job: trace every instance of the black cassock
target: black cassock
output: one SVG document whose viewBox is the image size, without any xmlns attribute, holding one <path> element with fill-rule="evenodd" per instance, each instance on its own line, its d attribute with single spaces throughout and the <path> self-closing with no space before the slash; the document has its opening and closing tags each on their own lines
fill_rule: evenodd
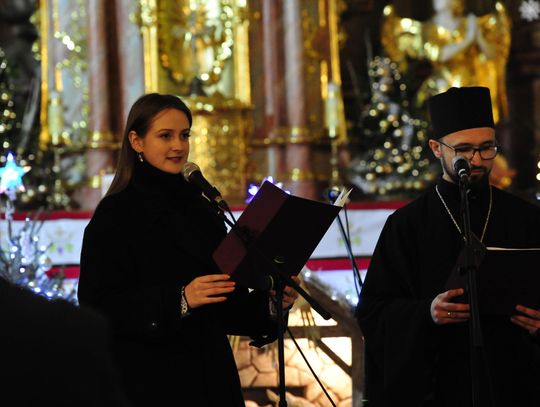
<svg viewBox="0 0 540 407">
<path fill-rule="evenodd" d="M 430 305 L 435 296 L 445 291 L 445 284 L 456 262 L 464 242 L 434 187 L 419 198 L 392 214 L 387 221 L 377 243 L 361 294 L 356 315 L 365 338 L 366 350 L 366 375 L 365 392 L 366 406 L 471 406 L 471 385 L 468 323 L 436 326 L 430 316 Z M 486 368 L 482 367 L 481 378 L 481 394 L 484 401 L 491 392 L 497 406 L 540 406 L 540 372 L 539 341 L 522 328 L 511 323 L 509 317 L 482 318 Z M 516 248 L 540 247 L 540 208 L 492 186 L 492 207 L 483 242 L 486 246 Z M 470 193 L 471 228 L 476 237 L 482 235 L 489 207 L 489 187 L 485 182 Z M 460 224 L 459 202 L 461 197 L 457 186 L 440 179 L 437 186 L 455 220 Z M 512 269 L 506 273 L 508 279 L 512 279 Z"/>
</svg>

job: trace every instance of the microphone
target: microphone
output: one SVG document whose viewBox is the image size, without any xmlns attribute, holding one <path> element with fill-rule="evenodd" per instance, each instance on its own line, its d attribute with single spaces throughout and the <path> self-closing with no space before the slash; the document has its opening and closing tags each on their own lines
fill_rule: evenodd
<svg viewBox="0 0 540 407">
<path fill-rule="evenodd" d="M 225 210 L 229 210 L 228 204 L 226 202 L 222 197 L 220 192 L 205 179 L 198 165 L 192 162 L 186 162 L 184 166 L 183 173 L 185 180 L 195 185 L 210 201 L 215 203 L 219 207 Z"/>
<path fill-rule="evenodd" d="M 461 156 L 457 156 L 452 159 L 452 166 L 456 174 L 460 181 L 468 180 L 469 175 L 470 177 L 471 169 L 469 161 L 465 158 L 466 157 Z"/>
<path fill-rule="evenodd" d="M 334 186 L 324 190 L 323 194 L 323 198 L 333 204 L 339 196 L 341 192 L 339 188 L 340 187 Z"/>
</svg>

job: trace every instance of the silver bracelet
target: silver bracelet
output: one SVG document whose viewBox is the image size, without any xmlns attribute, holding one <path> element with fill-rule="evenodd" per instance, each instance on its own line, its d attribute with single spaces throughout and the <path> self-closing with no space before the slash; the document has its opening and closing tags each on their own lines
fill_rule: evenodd
<svg viewBox="0 0 540 407">
<path fill-rule="evenodd" d="M 185 293 L 185 287 L 184 285 L 181 289 L 181 303 L 180 301 L 181 309 L 181 317 L 185 317 L 189 315 L 190 315 L 190 311 L 191 309 L 187 301 L 187 299 Z"/>
</svg>

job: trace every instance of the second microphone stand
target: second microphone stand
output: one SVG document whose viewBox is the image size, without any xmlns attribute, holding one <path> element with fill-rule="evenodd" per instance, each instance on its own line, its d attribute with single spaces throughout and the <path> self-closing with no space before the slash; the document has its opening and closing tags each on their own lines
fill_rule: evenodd
<svg viewBox="0 0 540 407">
<path fill-rule="evenodd" d="M 251 232 L 231 221 L 224 215 L 224 210 L 228 211 L 233 220 L 235 219 L 224 201 L 221 205 L 215 205 L 219 217 L 224 220 L 231 229 L 239 238 L 247 249 L 254 249 L 259 257 L 269 265 L 270 273 L 270 278 L 272 282 L 272 288 L 275 292 L 276 304 L 278 351 L 279 385 L 279 407 L 287 407 L 286 397 L 285 374 L 284 339 L 284 332 L 286 328 L 284 321 L 284 314 L 282 306 L 284 288 L 287 286 L 293 287 L 310 305 L 319 314 L 326 320 L 331 319 L 331 314 L 326 310 L 286 273 L 282 268 L 284 264 L 281 257 L 277 254 L 271 259 L 259 248 Z"/>
<path fill-rule="evenodd" d="M 460 196 L 460 208 L 462 224 L 462 233 L 465 244 L 464 251 L 465 256 L 460 256 L 459 272 L 467 275 L 467 289 L 470 307 L 470 322 L 469 326 L 470 344 L 471 380 L 472 402 L 472 407 L 478 407 L 491 404 L 482 404 L 480 380 L 480 366 L 484 356 L 484 344 L 479 312 L 477 281 L 477 276 L 479 261 L 479 254 L 473 239 L 475 239 L 471 230 L 469 201 L 467 196 L 470 185 L 468 175 L 462 175 L 459 180 Z M 491 395 L 488 393 L 488 400 Z"/>
<path fill-rule="evenodd" d="M 358 268 L 354 254 L 352 249 L 352 245 L 349 234 L 346 230 L 343 222 L 339 214 L 337 216 L 337 222 L 347 253 L 348 258 L 351 264 L 351 268 L 353 273 L 353 278 L 355 282 L 355 289 L 358 297 L 360 296 L 360 292 L 363 284 L 360 272 Z M 325 195 L 329 203 L 333 205 L 337 197 L 339 195 L 331 192 L 335 191 L 339 191 L 339 187 L 336 186 L 331 188 Z M 347 216 L 345 211 L 345 218 L 347 223 Z M 346 207 L 344 205 L 343 209 L 346 211 Z"/>
</svg>

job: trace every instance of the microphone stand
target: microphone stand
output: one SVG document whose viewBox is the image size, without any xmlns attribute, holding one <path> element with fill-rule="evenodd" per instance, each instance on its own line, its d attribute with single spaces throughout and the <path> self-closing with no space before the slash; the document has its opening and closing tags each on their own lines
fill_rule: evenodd
<svg viewBox="0 0 540 407">
<path fill-rule="evenodd" d="M 361 288 L 363 284 L 361 277 L 352 249 L 352 245 L 348 235 L 345 230 L 344 225 L 339 214 L 338 213 L 337 218 L 338 226 L 347 251 L 348 258 L 351 263 L 351 267 L 353 272 L 354 278 L 358 283 L 354 285 L 357 292 L 359 296 Z M 334 203 L 332 199 L 328 196 L 328 201 L 332 204 Z"/>
<path fill-rule="evenodd" d="M 225 216 L 221 205 L 214 201 L 211 201 L 218 214 L 239 238 L 246 248 L 254 248 L 259 256 L 270 265 L 272 271 L 270 277 L 273 283 L 271 289 L 273 288 L 276 293 L 276 313 L 278 329 L 277 335 L 278 343 L 279 387 L 279 407 L 287 407 L 285 383 L 284 331 L 286 327 L 284 321 L 284 314 L 282 306 L 283 296 L 284 289 L 287 285 L 294 288 L 310 305 L 319 314 L 326 320 L 332 318 L 331 314 L 326 310 L 285 272 L 279 266 L 285 263 L 278 254 L 272 259 L 268 258 L 264 252 L 258 248 L 251 232 L 245 228 L 240 227 Z M 233 220 L 235 218 L 231 215 Z"/>
<path fill-rule="evenodd" d="M 470 313 L 471 317 L 469 325 L 471 369 L 471 386 L 473 407 L 481 407 L 480 381 L 480 372 L 479 363 L 483 353 L 483 337 L 480 322 L 478 302 L 477 283 L 476 279 L 478 268 L 478 263 L 476 257 L 470 223 L 470 214 L 469 203 L 467 193 L 469 186 L 469 177 L 466 173 L 459 177 L 460 197 L 460 208 L 462 223 L 462 231 L 465 244 L 465 253 L 464 260 L 459 266 L 460 274 L 467 273 L 467 288 L 470 307 Z"/>
</svg>

